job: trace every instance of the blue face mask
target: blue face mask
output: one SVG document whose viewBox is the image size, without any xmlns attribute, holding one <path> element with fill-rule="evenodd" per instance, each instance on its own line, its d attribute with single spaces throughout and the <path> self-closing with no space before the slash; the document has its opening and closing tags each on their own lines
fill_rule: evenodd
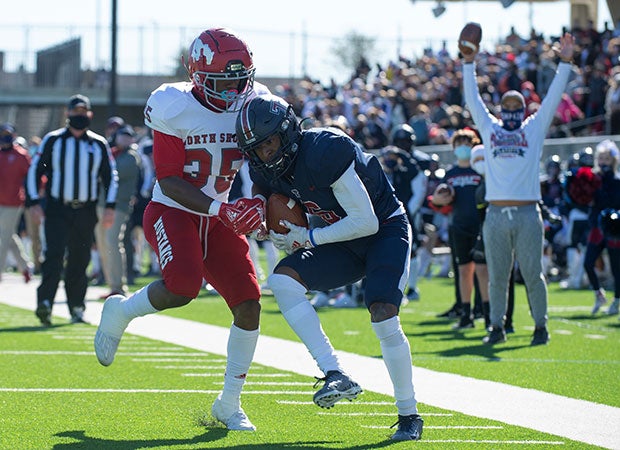
<svg viewBox="0 0 620 450">
<path fill-rule="evenodd" d="M 12 135 L 10 134 L 4 134 L 0 136 L 0 146 L 8 148 L 12 147 L 13 142 L 14 140 Z"/>
<path fill-rule="evenodd" d="M 513 131 L 521 127 L 524 117 L 525 112 L 523 108 L 515 110 L 507 110 L 502 108 L 500 112 L 500 117 L 502 121 L 502 127 L 509 131 Z"/>
<path fill-rule="evenodd" d="M 471 147 L 470 147 L 466 145 L 460 145 L 460 146 L 455 147 L 454 152 L 458 160 L 470 160 L 471 152 Z"/>
</svg>

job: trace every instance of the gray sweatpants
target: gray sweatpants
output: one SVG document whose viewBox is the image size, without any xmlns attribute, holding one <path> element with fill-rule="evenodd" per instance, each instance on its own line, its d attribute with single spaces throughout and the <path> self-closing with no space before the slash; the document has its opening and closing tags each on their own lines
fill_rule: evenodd
<svg viewBox="0 0 620 450">
<path fill-rule="evenodd" d="M 14 257 L 20 271 L 27 270 L 29 265 L 29 259 L 25 251 L 21 241 L 17 234 L 17 227 L 24 207 L 0 206 L 0 274 L 5 270 L 8 251 L 12 251 Z"/>
<path fill-rule="evenodd" d="M 519 262 L 519 266 L 526 288 L 532 316 L 536 327 L 546 326 L 547 320 L 547 288 L 542 266 L 542 259 L 544 232 L 541 214 L 538 205 L 533 204 L 516 207 L 505 207 L 489 205 L 483 227 L 483 233 L 486 257 L 489 275 L 490 321 L 492 326 L 502 327 L 507 306 L 507 301 L 510 272 L 515 258 Z"/>
</svg>

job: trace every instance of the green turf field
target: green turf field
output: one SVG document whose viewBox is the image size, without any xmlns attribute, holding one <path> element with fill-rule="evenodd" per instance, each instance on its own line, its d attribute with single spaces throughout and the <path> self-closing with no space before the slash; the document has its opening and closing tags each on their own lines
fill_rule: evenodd
<svg viewBox="0 0 620 450">
<path fill-rule="evenodd" d="M 548 434 L 421 404 L 419 409 L 425 420 L 423 440 L 417 443 L 392 443 L 390 427 L 396 420 L 392 397 L 365 391 L 356 402 L 339 403 L 330 410 L 321 410 L 311 403 L 315 373 L 304 376 L 254 364 L 243 394 L 244 409 L 258 429 L 255 433 L 229 432 L 210 417 L 210 406 L 223 384 L 224 357 L 132 335 L 124 336 L 115 364 L 106 369 L 98 364 L 91 346 L 96 327 L 89 325 L 73 325 L 57 317 L 54 328 L 42 329 L 31 311 L 0 304 L 0 449 L 302 449 L 362 449 L 423 447 L 428 449 L 549 448 L 583 449 L 595 447 Z M 620 323 L 617 316 L 591 315 L 592 293 L 585 291 L 561 291 L 555 283 L 550 286 L 549 325 L 552 338 L 549 346 L 529 347 L 532 328 L 523 286 L 518 285 L 515 318 L 516 333 L 509 336 L 507 342 L 491 348 L 482 345 L 483 322 L 478 320 L 475 329 L 458 332 L 450 330 L 453 321 L 435 318 L 453 303 L 452 279 L 420 280 L 421 301 L 409 303 L 401 312 L 402 325 L 411 343 L 414 366 L 531 388 L 568 397 L 620 407 Z M 323 326 L 337 349 L 374 357 L 381 355 L 365 309 L 327 309 L 319 310 Z M 228 327 L 232 318 L 220 297 L 204 295 L 186 307 L 163 314 Z M 297 340 L 277 310 L 273 296 L 263 297 L 262 335 Z"/>
</svg>

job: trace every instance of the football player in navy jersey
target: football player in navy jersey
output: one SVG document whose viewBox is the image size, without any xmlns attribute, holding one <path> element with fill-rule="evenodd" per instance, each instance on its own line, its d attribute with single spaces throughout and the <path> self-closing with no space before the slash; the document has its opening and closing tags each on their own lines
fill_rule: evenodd
<svg viewBox="0 0 620 450">
<path fill-rule="evenodd" d="M 345 372 L 328 338 L 323 331 L 317 314 L 305 295 L 309 290 L 327 290 L 352 283 L 366 276 L 364 301 L 370 313 L 372 327 L 380 342 L 384 360 L 393 384 L 398 412 L 398 429 L 391 439 L 398 440 L 416 440 L 421 438 L 423 421 L 418 413 L 412 378 L 412 363 L 409 343 L 401 327 L 398 315 L 408 274 L 411 231 L 404 206 L 397 198 L 376 157 L 363 152 L 358 144 L 340 130 L 319 128 L 302 131 L 291 106 L 278 96 L 260 95 L 245 104 L 237 117 L 236 132 L 240 148 L 249 161 L 254 193 L 267 197 L 272 193 L 284 194 L 300 203 L 308 214 L 317 216 L 330 225 L 310 230 L 282 220 L 290 231 L 286 234 L 270 232 L 269 236 L 276 246 L 289 254 L 276 267 L 268 281 L 284 318 L 306 346 L 324 375 L 324 386 L 314 394 L 314 403 L 328 409 L 341 399 L 354 399 L 363 390 Z"/>
</svg>

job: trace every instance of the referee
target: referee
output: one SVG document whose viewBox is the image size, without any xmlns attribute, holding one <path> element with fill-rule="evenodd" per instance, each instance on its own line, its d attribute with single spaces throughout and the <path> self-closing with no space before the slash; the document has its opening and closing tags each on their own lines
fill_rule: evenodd
<svg viewBox="0 0 620 450">
<path fill-rule="evenodd" d="M 88 282 L 86 272 L 89 263 L 94 230 L 97 221 L 96 204 L 100 189 L 104 190 L 106 198 L 105 211 L 101 221 L 107 229 L 113 224 L 118 181 L 115 165 L 107 142 L 105 138 L 89 130 L 93 114 L 89 98 L 82 95 L 74 95 L 68 100 L 66 127 L 51 132 L 45 135 L 33 160 L 27 178 L 27 203 L 36 222 L 41 223 L 45 217 L 44 227 L 46 246 L 41 270 L 43 279 L 37 290 L 37 308 L 35 313 L 43 326 L 51 326 L 51 312 L 59 282 L 64 268 L 64 280 L 66 295 L 72 323 L 83 322 L 84 302 Z M 38 192 L 43 175 L 47 176 L 45 210 L 41 207 Z"/>
</svg>

